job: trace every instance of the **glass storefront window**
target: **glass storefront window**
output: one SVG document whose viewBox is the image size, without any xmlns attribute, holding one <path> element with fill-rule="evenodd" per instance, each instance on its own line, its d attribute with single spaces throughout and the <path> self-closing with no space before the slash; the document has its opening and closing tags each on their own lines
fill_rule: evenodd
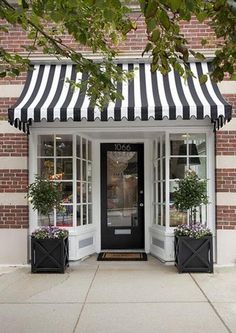
<svg viewBox="0 0 236 333">
<path fill-rule="evenodd" d="M 165 189 L 166 185 L 165 180 L 166 176 L 165 171 L 166 173 L 166 159 L 165 154 L 166 150 L 165 143 L 165 136 L 163 135 L 157 139 L 153 141 L 153 150 L 154 154 L 153 159 L 153 224 L 157 224 L 163 226 L 165 225 Z"/>
<path fill-rule="evenodd" d="M 169 170 L 170 168 L 169 177 L 169 214 L 170 226 L 174 227 L 180 224 L 188 222 L 188 212 L 178 212 L 173 205 L 174 197 L 174 191 L 177 184 L 175 180 L 184 178 L 186 171 L 190 169 L 195 171 L 201 179 L 206 179 L 207 175 L 207 168 L 206 145 L 206 134 L 199 133 L 195 134 L 184 133 L 182 134 L 170 134 L 170 157 Z M 204 217 L 206 222 L 206 207 L 198 207 L 198 220 L 202 222 Z"/>
<path fill-rule="evenodd" d="M 91 141 L 78 135 L 57 134 L 53 135 L 39 135 L 37 149 L 37 174 L 59 183 L 62 194 L 62 199 L 63 211 L 53 211 L 50 215 L 50 220 L 51 224 L 66 227 L 79 226 L 93 223 L 92 222 L 92 145 Z M 39 226 L 48 225 L 48 217 L 42 216 L 38 216 L 38 222 Z"/>
</svg>

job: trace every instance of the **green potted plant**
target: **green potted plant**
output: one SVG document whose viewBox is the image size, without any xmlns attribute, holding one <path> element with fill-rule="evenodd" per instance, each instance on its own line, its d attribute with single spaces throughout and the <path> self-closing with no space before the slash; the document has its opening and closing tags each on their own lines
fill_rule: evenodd
<svg viewBox="0 0 236 333">
<path fill-rule="evenodd" d="M 191 170 L 187 171 L 184 179 L 178 180 L 178 185 L 175 189 L 174 194 L 174 204 L 177 210 L 183 212 L 189 212 L 189 223 L 180 225 L 174 230 L 175 236 L 175 263 L 179 272 L 213 272 L 213 261 L 212 238 L 212 233 L 201 220 L 201 206 L 209 203 L 207 192 L 207 180 L 201 180 L 195 172 Z M 199 221 L 197 219 L 197 212 L 199 208 Z"/>
<path fill-rule="evenodd" d="M 59 228 L 51 225 L 50 216 L 50 212 L 55 208 L 60 211 L 64 209 L 61 203 L 61 193 L 59 188 L 59 184 L 39 176 L 36 176 L 35 181 L 29 185 L 27 197 L 32 205 L 33 209 L 39 211 L 37 212 L 48 217 L 48 226 L 42 226 L 34 231 L 31 236 L 31 273 L 42 272 L 56 272 L 63 273 L 68 265 L 68 260 L 69 256 L 68 249 L 68 230 Z"/>
</svg>

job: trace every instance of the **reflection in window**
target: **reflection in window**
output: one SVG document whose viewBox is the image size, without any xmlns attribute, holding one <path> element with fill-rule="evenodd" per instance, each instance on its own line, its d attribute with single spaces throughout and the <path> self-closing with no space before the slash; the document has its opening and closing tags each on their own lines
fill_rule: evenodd
<svg viewBox="0 0 236 333">
<path fill-rule="evenodd" d="M 51 216 L 51 223 L 60 226 L 78 226 L 92 223 L 92 146 L 91 141 L 76 135 L 55 134 L 57 135 L 38 135 L 38 141 L 37 152 L 38 156 L 37 161 L 37 173 L 42 176 L 49 179 L 60 183 L 60 189 L 62 193 L 62 199 L 63 211 L 52 212 Z M 48 217 L 38 216 L 38 225 L 48 225 Z"/>
<path fill-rule="evenodd" d="M 206 134 L 191 134 L 185 133 L 183 134 L 171 134 L 170 137 L 170 175 L 169 173 L 170 181 L 169 186 L 170 194 L 169 192 L 170 212 L 170 226 L 174 227 L 180 224 L 188 222 L 188 216 L 187 212 L 179 212 L 173 207 L 174 193 L 175 188 L 177 185 L 176 179 L 183 179 L 187 170 L 194 170 L 201 179 L 206 179 L 207 166 L 206 149 Z M 203 219 L 203 217 L 206 222 L 206 207 L 198 207 L 198 215 L 199 221 Z"/>
<path fill-rule="evenodd" d="M 124 227 L 137 226 L 138 221 L 137 217 L 138 211 L 137 207 L 138 203 L 138 180 L 137 157 L 138 156 L 137 152 L 111 151 L 107 153 L 107 225 L 110 227 Z"/>
</svg>

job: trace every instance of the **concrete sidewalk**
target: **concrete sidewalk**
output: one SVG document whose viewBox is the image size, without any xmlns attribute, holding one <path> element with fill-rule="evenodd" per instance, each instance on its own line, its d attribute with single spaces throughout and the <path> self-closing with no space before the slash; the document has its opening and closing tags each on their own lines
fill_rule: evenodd
<svg viewBox="0 0 236 333">
<path fill-rule="evenodd" d="M 97 257 L 93 256 L 81 262 L 71 263 L 70 267 L 65 274 L 30 274 L 30 267 L 0 269 L 0 333 L 24 333 L 28 332 L 41 333 L 134 333 L 179 333 L 212 333 L 236 332 L 236 267 L 224 268 L 215 268 L 215 274 L 178 274 L 174 266 L 165 266 L 156 259 L 150 256 L 148 262 L 96 262 Z"/>
</svg>

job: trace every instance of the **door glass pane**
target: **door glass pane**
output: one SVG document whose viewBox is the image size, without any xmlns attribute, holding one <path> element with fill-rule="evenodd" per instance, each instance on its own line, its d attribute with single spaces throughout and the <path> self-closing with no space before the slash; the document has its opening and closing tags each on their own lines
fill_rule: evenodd
<svg viewBox="0 0 236 333">
<path fill-rule="evenodd" d="M 107 152 L 107 227 L 125 227 L 138 226 L 138 183 L 137 152 L 113 151 Z"/>
</svg>

